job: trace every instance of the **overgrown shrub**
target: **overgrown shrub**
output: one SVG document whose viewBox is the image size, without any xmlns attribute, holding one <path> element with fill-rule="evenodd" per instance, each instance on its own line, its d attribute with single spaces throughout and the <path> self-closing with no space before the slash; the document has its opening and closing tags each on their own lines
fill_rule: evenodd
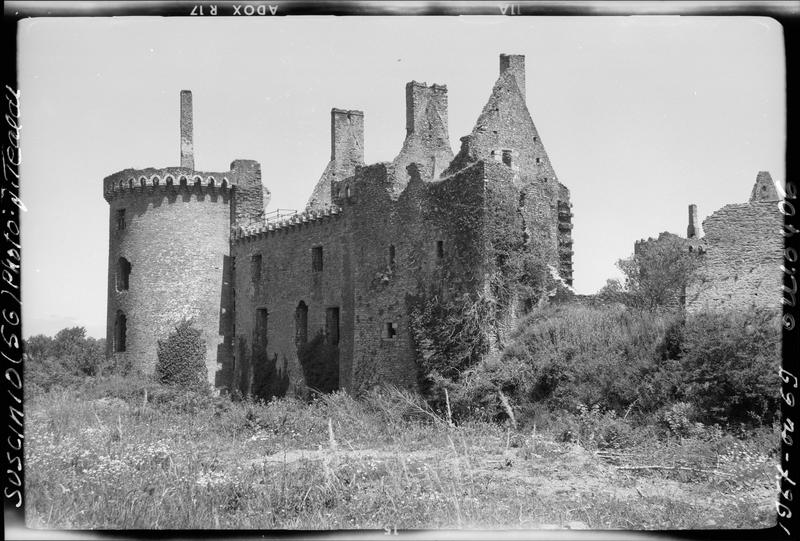
<svg viewBox="0 0 800 541">
<path fill-rule="evenodd" d="M 682 333 L 681 346 L 681 365 L 683 385 L 682 397 L 697 408 L 700 420 L 707 423 L 770 423 L 778 412 L 780 403 L 778 371 L 781 357 L 780 349 L 781 339 L 779 315 L 776 310 L 754 309 L 747 311 L 736 311 L 724 313 L 708 312 L 689 315 Z"/>
<path fill-rule="evenodd" d="M 26 387 L 31 384 L 31 388 L 46 391 L 57 386 L 63 387 L 75 385 L 87 376 L 96 376 L 110 371 L 105 358 L 105 340 L 87 337 L 85 327 L 62 328 L 53 338 L 43 335 L 36 335 L 24 340 L 25 363 L 24 370 Z"/>
<path fill-rule="evenodd" d="M 529 403 L 543 402 L 551 409 L 575 410 L 578 404 L 596 405 L 603 409 L 625 412 L 631 407 L 641 412 L 652 412 L 668 400 L 676 382 L 663 382 L 665 361 L 660 356 L 667 330 L 678 316 L 670 312 L 645 312 L 620 306 L 588 307 L 576 304 L 538 308 L 520 322 L 502 356 L 483 360 L 463 376 L 461 388 L 454 393 L 461 410 L 469 403 L 487 403 L 487 397 L 500 390 L 519 406 Z M 493 401 L 494 414 L 503 417 L 503 405 Z"/>
<path fill-rule="evenodd" d="M 651 308 L 678 305 L 692 276 L 699 264 L 697 252 L 688 250 L 687 240 L 670 233 L 662 232 L 657 239 L 651 238 L 636 243 L 635 252 L 631 257 L 618 261 L 617 265 L 625 275 L 624 295 L 617 298 L 638 307 Z M 617 287 L 610 283 L 604 289 L 604 295 L 620 293 Z"/>
<path fill-rule="evenodd" d="M 619 304 L 590 306 L 568 304 L 536 309 L 521 322 L 502 354 L 487 356 L 461 374 L 460 378 L 447 386 L 454 415 L 461 419 L 476 416 L 484 420 L 504 420 L 509 416 L 499 396 L 503 393 L 517 413 L 517 420 L 525 424 L 527 415 L 539 405 L 548 410 L 576 411 L 578 404 L 649 424 L 662 426 L 666 432 L 679 437 L 693 436 L 698 422 L 724 425 L 770 423 L 779 406 L 777 370 L 780 362 L 780 335 L 777 314 L 761 310 L 727 314 L 699 313 L 685 317 L 681 311 L 644 310 Z"/>
<path fill-rule="evenodd" d="M 339 388 L 339 348 L 335 345 L 328 343 L 324 334 L 320 331 L 307 343 L 297 345 L 297 352 L 301 367 L 303 371 L 304 379 L 309 388 L 324 393 L 329 393 Z M 289 378 L 284 370 L 284 377 Z M 288 387 L 288 378 L 285 386 Z"/>
<path fill-rule="evenodd" d="M 175 331 L 164 340 L 158 340 L 157 359 L 155 370 L 156 379 L 162 383 L 199 391 L 208 390 L 206 359 L 206 345 L 200 330 L 195 328 L 191 320 L 183 320 L 176 326 Z"/>
</svg>

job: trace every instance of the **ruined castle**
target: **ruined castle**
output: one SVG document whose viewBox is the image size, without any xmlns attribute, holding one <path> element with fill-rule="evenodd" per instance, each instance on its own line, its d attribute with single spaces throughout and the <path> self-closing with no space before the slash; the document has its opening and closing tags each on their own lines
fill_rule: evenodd
<svg viewBox="0 0 800 541">
<path fill-rule="evenodd" d="M 512 218 L 524 243 L 515 249 L 530 251 L 563 283 L 572 285 L 572 216 L 569 190 L 558 180 L 526 103 L 524 55 L 500 55 L 498 78 L 471 134 L 462 137 L 460 150 L 454 155 L 448 135 L 448 88 L 411 81 L 406 86 L 406 139 L 393 162 L 364 164 L 364 112 L 355 110 L 331 109 L 331 156 L 303 211 L 286 215 L 268 209 L 269 192 L 262 184 L 261 166 L 253 160 L 234 160 L 227 172 L 202 172 L 194 170 L 191 92 L 180 92 L 180 167 L 127 169 L 104 178 L 103 194 L 110 207 L 107 331 L 109 353 L 148 373 L 155 367 L 158 341 L 168 336 L 182 318 L 191 318 L 205 339 L 210 383 L 251 393 L 258 380 L 273 380 L 272 394 L 282 392 L 278 380 L 326 389 L 353 389 L 366 373 L 373 380 L 413 388 L 418 372 L 407 299 L 419 291 L 432 291 L 441 298 L 488 291 L 491 239 L 487 224 Z"/>
</svg>

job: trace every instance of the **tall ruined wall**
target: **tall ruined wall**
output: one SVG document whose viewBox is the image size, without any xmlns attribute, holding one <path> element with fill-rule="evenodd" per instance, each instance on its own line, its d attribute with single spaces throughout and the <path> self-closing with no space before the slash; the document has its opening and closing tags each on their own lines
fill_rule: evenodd
<svg viewBox="0 0 800 541">
<path fill-rule="evenodd" d="M 782 228 L 783 220 L 775 201 L 752 201 L 748 203 L 727 205 L 710 216 L 702 223 L 705 236 L 701 245 L 704 251 L 701 257 L 702 265 L 697 274 L 697 278 L 687 289 L 686 305 L 688 311 L 693 312 L 704 309 L 718 310 L 745 309 L 752 306 L 779 307 L 781 303 L 782 287 L 781 265 L 783 246 Z"/>
<path fill-rule="evenodd" d="M 328 212 L 317 217 L 270 227 L 263 226 L 260 233 L 247 235 L 234 241 L 232 245 L 235 273 L 236 335 L 235 343 L 236 353 L 232 385 L 247 393 L 258 392 L 254 387 L 259 371 L 270 372 L 273 378 L 280 378 L 285 367 L 287 379 L 292 382 L 304 381 L 304 372 L 298 354 L 296 313 L 301 300 L 307 308 L 307 342 L 317 335 L 326 333 L 326 309 L 339 308 L 339 358 L 351 357 L 353 326 L 352 289 L 350 282 L 349 245 L 345 242 L 346 223 L 341 214 Z M 266 329 L 259 330 L 258 309 L 266 310 Z M 321 268 L 315 268 L 313 250 L 322 249 Z M 340 386 L 348 387 L 347 370 L 345 366 L 340 372 Z M 257 334 L 266 331 L 266 343 L 260 343 Z M 265 347 L 265 353 L 259 357 L 258 347 Z"/>
<path fill-rule="evenodd" d="M 483 171 L 480 163 L 457 177 L 433 183 L 424 181 L 416 164 L 408 169 L 409 183 L 398 199 L 394 197 L 394 181 L 399 173 L 392 164 L 383 163 L 359 169 L 343 186 L 350 189 L 350 197 L 338 200 L 348 218 L 353 258 L 353 282 L 355 310 L 353 362 L 353 385 L 365 387 L 384 381 L 413 389 L 417 384 L 417 367 L 406 299 L 421 294 L 437 295 L 443 300 L 458 291 L 477 288 L 481 280 Z"/>
<path fill-rule="evenodd" d="M 218 367 L 230 353 L 224 338 L 230 331 L 229 314 L 221 311 L 229 302 L 226 272 L 231 218 L 229 173 L 199 173 L 179 168 L 161 170 L 125 170 L 104 180 L 104 194 L 110 207 L 107 322 L 108 354 L 129 360 L 133 366 L 151 374 L 156 364 L 157 341 L 166 338 L 182 318 L 192 318 L 206 342 L 206 358 L 209 381 L 214 384 Z M 120 322 L 119 313 L 125 316 L 125 338 L 117 332 Z M 129 272 L 120 268 L 120 257 L 130 265 Z M 123 284 L 123 274 L 127 274 L 127 284 Z M 124 339 L 124 351 L 118 351 Z"/>
</svg>

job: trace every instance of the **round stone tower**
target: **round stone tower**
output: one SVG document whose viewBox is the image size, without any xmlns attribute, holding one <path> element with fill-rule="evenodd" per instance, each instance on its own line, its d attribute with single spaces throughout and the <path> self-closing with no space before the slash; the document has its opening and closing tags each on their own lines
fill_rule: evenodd
<svg viewBox="0 0 800 541">
<path fill-rule="evenodd" d="M 264 214 L 259 164 L 249 160 L 233 161 L 230 171 L 218 173 L 194 171 L 192 132 L 192 94 L 184 89 L 180 97 L 181 167 L 127 169 L 106 177 L 103 183 L 104 197 L 110 206 L 107 323 L 107 355 L 146 373 L 152 373 L 156 365 L 158 340 L 166 338 L 180 321 L 191 318 L 195 327 L 201 331 L 207 347 L 206 359 L 210 384 L 219 383 L 231 355 L 233 323 L 230 246 L 231 227 Z M 236 209 L 237 187 L 245 195 L 243 208 Z"/>
</svg>

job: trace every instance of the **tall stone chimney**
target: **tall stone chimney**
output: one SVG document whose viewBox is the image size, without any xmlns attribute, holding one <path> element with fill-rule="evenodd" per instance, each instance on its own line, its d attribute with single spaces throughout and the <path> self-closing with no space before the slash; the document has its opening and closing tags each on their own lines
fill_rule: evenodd
<svg viewBox="0 0 800 541">
<path fill-rule="evenodd" d="M 429 116 L 433 110 L 441 120 L 438 125 L 446 135 L 448 126 L 448 98 L 446 85 L 433 84 L 429 87 L 424 83 L 412 81 L 406 84 L 406 124 L 407 136 L 414 134 L 423 134 L 431 129 L 432 123 Z"/>
<path fill-rule="evenodd" d="M 364 112 L 355 110 L 346 110 L 334 108 L 331 112 L 331 160 L 335 161 L 339 167 L 349 164 L 353 166 L 358 165 L 363 165 L 364 157 Z"/>
<path fill-rule="evenodd" d="M 193 124 L 192 101 L 192 93 L 188 90 L 182 90 L 180 93 L 180 128 L 181 150 L 181 167 L 194 170 L 193 141 Z"/>
<path fill-rule="evenodd" d="M 688 208 L 688 214 L 689 218 L 687 230 L 687 238 L 691 239 L 698 238 L 700 231 L 700 226 L 699 222 L 698 217 L 697 205 L 691 203 Z"/>
<path fill-rule="evenodd" d="M 524 100 L 526 95 L 525 70 L 525 55 L 501 54 L 500 57 L 500 73 L 501 75 L 508 70 L 512 72 L 516 80 L 516 81 Z"/>
</svg>

